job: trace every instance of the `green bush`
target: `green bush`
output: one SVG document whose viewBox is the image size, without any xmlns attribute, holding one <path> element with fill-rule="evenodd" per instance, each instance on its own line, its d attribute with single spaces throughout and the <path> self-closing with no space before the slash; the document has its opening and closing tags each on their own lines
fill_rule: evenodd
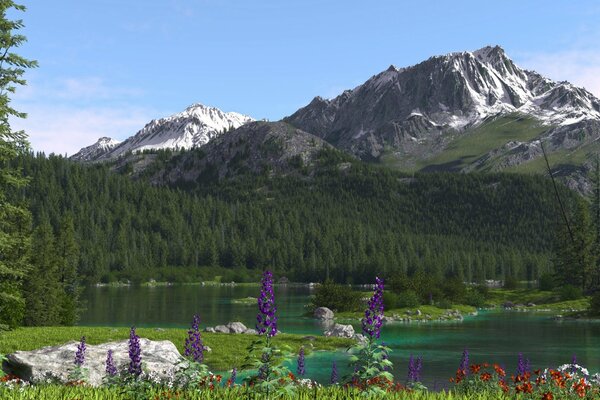
<svg viewBox="0 0 600 400">
<path fill-rule="evenodd" d="M 507 276 L 504 282 L 503 288 L 505 289 L 512 290 L 517 288 L 518 284 L 518 283 L 517 279 L 513 276 Z"/>
<path fill-rule="evenodd" d="M 437 307 L 443 309 L 451 309 L 452 307 L 452 302 L 446 299 L 439 300 L 436 304 Z"/>
<path fill-rule="evenodd" d="M 386 291 L 384 291 L 383 298 L 384 306 L 386 310 L 398 308 L 398 295 L 392 292 Z"/>
<path fill-rule="evenodd" d="M 361 309 L 361 293 L 351 290 L 347 285 L 336 284 L 331 281 L 327 281 L 317 287 L 311 306 L 312 310 L 319 307 L 326 307 L 335 312 L 354 311 Z"/>
<path fill-rule="evenodd" d="M 419 296 L 412 290 L 405 290 L 397 296 L 397 301 L 396 306 L 399 308 L 411 308 L 416 307 L 420 305 Z"/>
<path fill-rule="evenodd" d="M 548 273 L 545 273 L 540 276 L 538 280 L 538 286 L 540 290 L 546 291 L 550 291 L 554 289 L 556 285 L 555 279 L 553 275 Z"/>
<path fill-rule="evenodd" d="M 583 294 L 581 289 L 572 285 L 565 285 L 559 289 L 559 296 L 561 301 L 575 300 L 579 299 L 583 297 Z"/>
<path fill-rule="evenodd" d="M 600 316 L 600 291 L 596 291 L 591 298 L 590 302 L 589 313 L 594 316 Z"/>
<path fill-rule="evenodd" d="M 485 305 L 486 297 L 476 288 L 469 288 L 466 293 L 464 300 L 465 303 L 472 306 L 477 307 L 481 307 Z"/>
</svg>

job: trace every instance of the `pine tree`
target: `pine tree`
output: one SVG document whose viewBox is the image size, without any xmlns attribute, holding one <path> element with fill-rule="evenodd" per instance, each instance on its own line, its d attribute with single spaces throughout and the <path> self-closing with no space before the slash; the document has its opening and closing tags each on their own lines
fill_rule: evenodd
<svg viewBox="0 0 600 400">
<path fill-rule="evenodd" d="M 24 26 L 21 20 L 10 21 L 6 18 L 7 11 L 13 9 L 24 12 L 25 8 L 10 1 L 1 1 L 0 6 L 0 327 L 15 327 L 22 321 L 25 304 L 22 293 L 22 283 L 28 268 L 27 260 L 28 254 L 31 219 L 29 211 L 21 204 L 8 200 L 5 190 L 24 186 L 27 182 L 18 171 L 11 167 L 10 161 L 27 151 L 28 145 L 24 132 L 12 132 L 9 122 L 10 117 L 24 118 L 25 114 L 17 111 L 10 104 L 10 94 L 14 93 L 17 85 L 24 85 L 25 81 L 21 78 L 26 68 L 34 67 L 37 63 L 25 59 L 10 51 L 25 42 L 25 37 L 13 33 Z"/>
<path fill-rule="evenodd" d="M 56 248 L 58 267 L 58 279 L 61 287 L 60 294 L 60 325 L 74 325 L 77 320 L 80 290 L 79 281 L 77 270 L 79 259 L 79 249 L 75 237 L 75 231 L 72 215 L 66 215 L 62 218 L 56 241 Z"/>
<path fill-rule="evenodd" d="M 51 226 L 46 216 L 33 231 L 31 259 L 32 269 L 27 278 L 24 289 L 26 302 L 25 325 L 36 326 L 59 325 L 61 317 L 60 312 L 62 295 L 60 282 L 59 282 L 58 259 L 55 249 L 55 241 Z"/>
</svg>

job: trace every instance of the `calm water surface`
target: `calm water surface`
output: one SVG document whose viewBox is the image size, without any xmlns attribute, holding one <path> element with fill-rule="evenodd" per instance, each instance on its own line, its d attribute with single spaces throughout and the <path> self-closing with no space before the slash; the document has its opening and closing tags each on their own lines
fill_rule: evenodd
<svg viewBox="0 0 600 400">
<path fill-rule="evenodd" d="M 543 368 L 569 362 L 575 353 L 580 364 L 595 372 L 600 372 L 600 323 L 569 321 L 559 322 L 541 314 L 510 312 L 487 312 L 460 322 L 417 324 L 395 323 L 384 325 L 382 338 L 393 350 L 394 373 L 396 379 L 405 380 L 407 362 L 410 354 L 423 356 L 423 381 L 430 389 L 446 387 L 449 378 L 457 368 L 463 348 L 468 347 L 472 362 L 496 362 L 504 365 L 509 373 L 515 370 L 519 351 L 531 360 L 533 368 Z M 172 286 L 164 287 L 87 288 L 84 293 L 87 309 L 82 316 L 80 325 L 171 327 L 189 327 L 193 314 L 200 313 L 203 327 L 239 320 L 251 328 L 255 325 L 256 307 L 232 304 L 231 299 L 257 296 L 259 287 Z M 310 294 L 308 287 L 275 287 L 279 319 L 279 329 L 285 333 L 322 334 L 323 328 L 317 321 L 303 316 Z M 332 360 L 336 360 L 341 374 L 346 373 L 347 353 L 341 352 L 316 352 L 306 359 L 307 377 L 328 382 Z M 355 329 L 360 332 L 360 323 L 356 320 Z"/>
</svg>

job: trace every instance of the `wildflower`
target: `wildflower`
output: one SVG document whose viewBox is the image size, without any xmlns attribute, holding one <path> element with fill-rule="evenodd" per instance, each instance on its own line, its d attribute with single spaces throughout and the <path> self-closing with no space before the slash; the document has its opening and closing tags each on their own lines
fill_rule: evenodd
<svg viewBox="0 0 600 400">
<path fill-rule="evenodd" d="M 114 363 L 113 356 L 113 352 L 112 350 L 108 350 L 107 354 L 105 371 L 107 376 L 113 376 L 117 375 L 117 369 Z"/>
<path fill-rule="evenodd" d="M 305 358 L 304 347 L 301 347 L 299 351 L 298 357 L 297 360 L 297 375 L 301 377 L 305 376 Z"/>
<path fill-rule="evenodd" d="M 142 371 L 141 364 L 141 350 L 139 338 L 136 334 L 135 326 L 130 329 L 129 350 L 129 355 L 130 361 L 128 369 L 128 372 L 133 375 L 137 376 L 141 375 Z"/>
<path fill-rule="evenodd" d="M 259 312 L 256 318 L 257 320 L 256 329 L 259 335 L 266 333 L 268 337 L 274 337 L 277 333 L 277 317 L 275 316 L 276 308 L 274 301 L 273 278 L 271 271 L 265 271 L 261 282 L 262 286 L 260 295 L 258 299 L 258 304 Z"/>
<path fill-rule="evenodd" d="M 413 358 L 412 354 L 411 354 L 409 359 L 408 372 L 408 381 L 409 383 L 413 382 L 420 382 L 421 377 L 422 359 L 420 356 L 416 359 Z"/>
<path fill-rule="evenodd" d="M 199 327 L 200 319 L 199 315 L 194 315 L 192 325 L 190 330 L 188 330 L 188 337 L 186 338 L 184 355 L 191 358 L 194 362 L 201 363 L 203 362 L 203 354 L 204 348 L 201 336 Z"/>
<path fill-rule="evenodd" d="M 338 376 L 337 365 L 335 361 L 335 359 L 332 363 L 332 367 L 330 381 L 331 384 L 337 384 L 338 382 Z"/>
<path fill-rule="evenodd" d="M 552 392 L 545 392 L 542 396 L 542 400 L 553 400 L 554 398 Z"/>
<path fill-rule="evenodd" d="M 237 375 L 237 369 L 235 368 L 233 368 L 231 374 L 231 375 L 227 382 L 227 386 L 230 387 L 234 386 Z"/>
<path fill-rule="evenodd" d="M 85 360 L 86 344 L 86 340 L 85 336 L 82 336 L 79 345 L 78 345 L 74 363 L 77 367 L 81 367 L 84 364 Z"/>
<path fill-rule="evenodd" d="M 365 336 L 369 338 L 379 338 L 383 319 L 384 307 L 383 298 L 384 284 L 383 279 L 376 277 L 376 283 L 374 293 L 368 303 L 368 307 L 365 311 L 365 315 L 362 321 L 362 330 Z"/>
<path fill-rule="evenodd" d="M 467 348 L 464 348 L 462 355 L 461 360 L 459 367 L 459 369 L 465 371 L 465 374 L 468 374 L 469 366 L 469 353 Z"/>
<path fill-rule="evenodd" d="M 522 375 L 523 375 L 527 372 L 530 372 L 530 363 L 528 359 L 524 359 L 523 354 L 519 352 L 518 358 L 518 362 L 516 374 L 517 376 Z"/>
</svg>

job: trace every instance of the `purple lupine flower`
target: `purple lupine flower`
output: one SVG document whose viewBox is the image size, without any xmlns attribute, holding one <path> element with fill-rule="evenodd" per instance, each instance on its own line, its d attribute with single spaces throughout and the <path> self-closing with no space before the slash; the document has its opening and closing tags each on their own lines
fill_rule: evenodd
<svg viewBox="0 0 600 400">
<path fill-rule="evenodd" d="M 84 364 L 85 360 L 86 344 L 86 340 L 85 336 L 82 336 L 79 344 L 78 345 L 77 350 L 75 356 L 74 364 L 78 367 L 80 367 Z"/>
<path fill-rule="evenodd" d="M 470 373 L 469 372 L 469 353 L 467 348 L 464 348 L 461 359 L 459 367 L 459 370 L 463 371 L 466 374 Z"/>
<path fill-rule="evenodd" d="M 301 347 L 299 351 L 299 352 L 297 360 L 297 375 L 303 377 L 305 374 L 305 358 L 304 347 Z"/>
<path fill-rule="evenodd" d="M 415 365 L 414 382 L 419 382 L 421 381 L 422 361 L 422 357 L 420 356 L 416 359 Z"/>
<path fill-rule="evenodd" d="M 237 375 L 237 369 L 234 367 L 232 370 L 231 375 L 228 382 L 228 386 L 231 387 L 235 385 L 235 383 Z"/>
<path fill-rule="evenodd" d="M 407 382 L 414 382 L 415 368 L 415 364 L 414 359 L 412 354 L 410 354 L 408 365 L 408 369 Z"/>
<path fill-rule="evenodd" d="M 274 301 L 273 278 L 271 271 L 265 271 L 261 282 L 262 286 L 260 295 L 258 299 L 258 304 L 259 312 L 256 318 L 257 321 L 256 328 L 258 335 L 265 334 L 269 337 L 274 337 L 277 333 L 277 318 L 275 314 L 277 310 Z"/>
<path fill-rule="evenodd" d="M 203 362 L 203 354 L 204 348 L 199 327 L 200 319 L 199 315 L 194 315 L 192 325 L 190 330 L 188 330 L 188 336 L 185 342 L 185 350 L 184 355 L 191 358 L 194 362 L 201 363 Z"/>
<path fill-rule="evenodd" d="M 142 371 L 141 360 L 141 348 L 139 338 L 136 334 L 135 326 L 130 329 L 130 338 L 128 343 L 129 347 L 129 355 L 130 361 L 128 369 L 128 372 L 133 375 L 137 376 L 141 375 Z"/>
<path fill-rule="evenodd" d="M 337 384 L 338 382 L 338 374 L 337 365 L 335 361 L 335 359 L 332 363 L 332 367 L 330 381 L 331 384 Z"/>
<path fill-rule="evenodd" d="M 571 365 L 571 373 L 575 373 L 576 372 L 576 368 L 575 365 L 577 365 L 577 358 L 575 352 L 572 356 Z"/>
<path fill-rule="evenodd" d="M 384 309 L 383 298 L 384 284 L 383 279 L 376 277 L 376 283 L 374 293 L 368 303 L 368 307 L 365 311 L 364 317 L 362 320 L 362 328 L 363 334 L 369 338 L 379 338 L 381 329 Z"/>
<path fill-rule="evenodd" d="M 529 360 L 524 358 L 522 353 L 519 353 L 518 357 L 518 361 L 516 374 L 517 376 L 522 375 L 526 374 L 525 373 L 530 371 L 530 367 Z"/>
<path fill-rule="evenodd" d="M 105 371 L 107 376 L 116 376 L 117 374 L 117 369 L 114 363 L 113 356 L 113 352 L 112 350 L 108 350 L 107 354 Z"/>
<path fill-rule="evenodd" d="M 408 382 L 420 382 L 421 376 L 422 363 L 422 359 L 420 356 L 414 360 L 412 353 L 409 359 L 408 370 L 408 374 L 407 378 Z"/>
</svg>

